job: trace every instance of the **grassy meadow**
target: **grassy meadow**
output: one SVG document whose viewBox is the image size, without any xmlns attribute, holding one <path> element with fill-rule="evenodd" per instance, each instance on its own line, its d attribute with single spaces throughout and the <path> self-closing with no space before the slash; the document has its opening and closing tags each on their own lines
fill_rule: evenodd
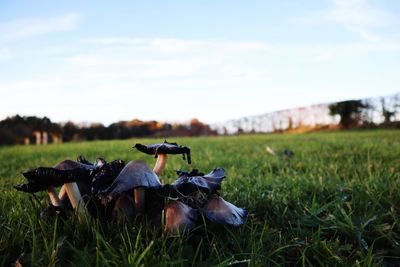
<svg viewBox="0 0 400 267">
<path fill-rule="evenodd" d="M 249 210 L 249 216 L 244 226 L 235 228 L 210 225 L 202 226 L 190 233 L 181 236 L 165 234 L 162 230 L 121 220 L 106 224 L 93 219 L 90 225 L 80 225 L 74 216 L 64 221 L 55 217 L 42 218 L 40 214 L 48 205 L 47 193 L 26 194 L 16 191 L 12 186 L 25 181 L 20 172 L 39 166 L 51 166 L 66 158 L 75 159 L 80 153 L 92 162 L 97 156 L 104 156 L 107 160 L 120 159 L 126 160 L 142 159 L 152 166 L 155 161 L 153 157 L 139 152 L 130 147 L 135 143 L 154 143 L 164 140 L 156 139 L 137 139 L 118 141 L 100 141 L 41 146 L 0 147 L 0 266 L 14 265 L 17 259 L 24 266 L 243 266 L 311 266 L 400 266 L 400 132 L 392 130 L 364 131 L 299 134 L 281 134 L 193 138 L 170 138 L 169 140 L 191 147 L 193 164 L 189 166 L 180 156 L 170 156 L 166 170 L 161 177 L 164 182 L 170 182 L 177 178 L 174 170 L 195 168 L 207 173 L 216 167 L 225 167 L 227 177 L 223 183 L 221 193 L 224 199 Z M 286 147 L 296 154 L 288 160 L 281 154 Z M 278 155 L 274 156 L 266 152 L 266 146 L 273 148 Z"/>
</svg>

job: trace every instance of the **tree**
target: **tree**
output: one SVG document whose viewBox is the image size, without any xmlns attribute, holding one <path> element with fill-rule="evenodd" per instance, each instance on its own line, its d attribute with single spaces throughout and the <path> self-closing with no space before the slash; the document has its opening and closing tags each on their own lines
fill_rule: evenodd
<svg viewBox="0 0 400 267">
<path fill-rule="evenodd" d="M 79 128 L 74 123 L 69 121 L 62 127 L 62 139 L 67 142 L 70 141 L 71 141 L 78 137 Z"/>
<path fill-rule="evenodd" d="M 383 98 L 381 98 L 382 111 L 382 115 L 384 119 L 384 123 L 386 124 L 390 123 L 392 119 L 396 114 L 396 112 L 394 111 L 390 111 L 385 104 L 385 99 Z"/>
<path fill-rule="evenodd" d="M 330 115 L 339 115 L 340 117 L 340 125 L 344 128 L 350 128 L 350 127 L 359 125 L 359 124 L 361 120 L 361 114 L 363 109 L 368 107 L 360 100 L 348 100 L 350 101 L 345 101 L 334 103 L 329 105 Z"/>
</svg>

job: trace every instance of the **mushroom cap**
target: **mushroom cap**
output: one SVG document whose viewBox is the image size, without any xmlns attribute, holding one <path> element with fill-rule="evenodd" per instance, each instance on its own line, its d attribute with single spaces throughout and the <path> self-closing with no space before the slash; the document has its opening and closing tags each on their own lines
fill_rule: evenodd
<svg viewBox="0 0 400 267">
<path fill-rule="evenodd" d="M 23 173 L 23 175 L 28 181 L 28 183 L 15 186 L 17 190 L 31 193 L 46 190 L 50 186 L 59 186 L 65 183 L 75 182 L 76 181 L 88 179 L 90 175 L 90 170 L 85 168 L 78 168 L 70 170 L 62 170 L 54 168 L 48 167 L 40 167 Z"/>
<path fill-rule="evenodd" d="M 201 213 L 205 215 L 210 221 L 220 224 L 238 226 L 244 224 L 244 219 L 248 214 L 247 210 L 237 207 L 231 203 L 226 201 L 221 197 L 214 195 L 209 198 L 207 203 L 200 209 Z"/>
<path fill-rule="evenodd" d="M 125 217 L 128 218 L 133 216 L 135 212 L 135 208 L 134 210 L 135 204 L 131 194 L 123 193 L 116 199 L 112 212 L 112 217 L 115 218 Z"/>
<path fill-rule="evenodd" d="M 123 168 L 114 181 L 109 187 L 99 193 L 102 195 L 107 195 L 108 199 L 112 199 L 116 194 L 135 188 L 141 187 L 158 189 L 162 186 L 158 177 L 148 166 L 145 162 L 136 160 L 131 161 Z"/>
<path fill-rule="evenodd" d="M 77 161 L 69 160 L 65 160 L 60 162 L 54 166 L 55 169 L 64 170 L 68 171 L 67 170 L 71 171 L 79 169 L 84 169 L 92 171 L 89 175 L 90 176 L 91 176 L 93 171 L 99 169 L 104 163 L 105 165 L 105 160 L 101 158 L 97 159 L 96 163 L 94 164 L 91 163 L 87 161 L 82 155 L 78 156 Z M 82 195 L 89 195 L 91 192 L 91 181 L 88 176 L 88 179 L 80 180 L 77 181 L 77 183 L 79 190 Z"/>
<path fill-rule="evenodd" d="M 185 159 L 185 155 L 187 155 L 187 159 L 189 164 L 191 164 L 190 148 L 185 146 L 179 145 L 176 143 L 170 143 L 165 140 L 164 142 L 159 144 L 143 145 L 138 143 L 133 146 L 133 148 L 135 148 L 140 151 L 147 154 L 152 155 L 158 156 L 158 154 L 181 154 L 183 155 L 183 159 Z"/>
<path fill-rule="evenodd" d="M 169 232 L 182 232 L 186 230 L 191 230 L 196 226 L 196 222 L 198 214 L 196 210 L 181 202 L 173 200 L 168 203 L 164 208 L 165 222 L 165 230 Z"/>
<path fill-rule="evenodd" d="M 88 165 L 93 166 L 96 168 L 97 168 L 101 167 L 107 163 L 105 159 L 101 157 L 96 158 L 96 161 L 93 163 L 89 162 L 84 156 L 80 155 L 77 158 L 77 162 Z"/>
<path fill-rule="evenodd" d="M 110 186 L 115 180 L 121 171 L 125 166 L 125 165 L 124 161 L 120 160 L 115 160 L 109 163 L 106 163 L 100 167 L 95 169 L 92 173 L 91 186 L 91 193 L 95 195 L 99 192 L 104 190 Z"/>
<path fill-rule="evenodd" d="M 180 194 L 187 195 L 199 190 L 207 193 L 211 193 L 221 189 L 221 183 L 225 176 L 225 172 L 223 168 L 217 168 L 205 175 L 199 172 L 195 169 L 189 172 L 183 171 L 177 171 L 179 178 L 171 184 Z"/>
<path fill-rule="evenodd" d="M 64 160 L 56 164 L 53 168 L 60 170 L 68 170 L 81 169 L 81 168 L 90 170 L 95 168 L 95 166 L 91 164 L 88 164 L 80 162 L 67 159 L 68 160 Z"/>
<path fill-rule="evenodd" d="M 189 176 L 187 177 L 201 176 L 206 179 L 212 181 L 216 182 L 217 181 L 221 181 L 226 177 L 225 174 L 225 170 L 222 168 L 216 168 L 207 174 L 202 173 L 204 172 L 199 172 L 198 169 L 193 169 L 190 171 L 179 170 L 175 172 L 180 176 Z"/>
<path fill-rule="evenodd" d="M 107 163 L 105 159 L 101 157 L 98 157 L 93 165 L 96 167 L 94 168 L 98 168 L 103 166 Z"/>
<path fill-rule="evenodd" d="M 76 161 L 81 163 L 89 165 L 94 165 L 86 159 L 83 155 L 80 155 L 78 156 Z"/>
<path fill-rule="evenodd" d="M 214 170 L 207 174 L 203 176 L 205 179 L 216 182 L 217 181 L 221 181 L 226 177 L 225 174 L 225 170 L 222 168 L 215 168 Z"/>
</svg>

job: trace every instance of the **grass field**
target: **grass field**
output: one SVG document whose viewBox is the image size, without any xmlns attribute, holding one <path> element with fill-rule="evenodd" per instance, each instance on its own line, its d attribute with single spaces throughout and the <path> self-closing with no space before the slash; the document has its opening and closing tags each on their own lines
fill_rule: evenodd
<svg viewBox="0 0 400 267">
<path fill-rule="evenodd" d="M 246 207 L 250 214 L 245 225 L 237 228 L 219 227 L 211 225 L 204 226 L 185 236 L 172 236 L 150 227 L 136 225 L 131 221 L 118 221 L 106 224 L 93 220 L 90 226 L 80 225 L 73 216 L 65 221 L 54 218 L 40 219 L 40 212 L 47 207 L 48 199 L 46 193 L 38 193 L 34 196 L 16 191 L 12 186 L 23 181 L 22 171 L 39 166 L 50 166 L 66 158 L 75 159 L 80 153 L 92 161 L 99 155 L 111 160 L 119 158 L 128 161 L 132 159 L 142 159 L 152 165 L 155 159 L 130 148 L 135 142 L 152 143 L 160 141 L 155 139 L 73 143 L 43 146 L 20 146 L 0 148 L 0 266 L 10 266 L 18 259 L 23 266 L 200 266 L 266 266 L 270 265 L 367 266 L 381 265 L 400 266 L 400 131 L 377 131 L 318 133 L 298 135 L 265 135 L 199 138 L 179 138 L 169 140 L 192 147 L 193 167 L 207 172 L 216 167 L 225 167 L 227 178 L 223 183 L 221 194 L 224 198 L 240 207 Z M 174 170 L 190 168 L 179 156 L 171 158 L 162 177 L 166 183 L 177 178 Z M 288 147 L 296 154 L 289 160 L 282 157 L 269 155 L 265 149 L 267 145 L 279 152 Z"/>
</svg>

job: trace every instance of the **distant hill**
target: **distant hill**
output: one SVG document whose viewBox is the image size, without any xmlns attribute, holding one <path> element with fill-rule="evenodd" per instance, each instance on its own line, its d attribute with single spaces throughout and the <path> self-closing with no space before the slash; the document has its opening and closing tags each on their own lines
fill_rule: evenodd
<svg viewBox="0 0 400 267">
<path fill-rule="evenodd" d="M 341 116 L 331 114 L 330 107 L 341 103 L 356 102 L 360 102 L 363 107 L 360 111 L 358 121 L 357 127 L 375 127 L 384 123 L 400 121 L 400 92 L 393 95 L 379 97 L 320 104 L 278 111 L 235 119 L 224 122 L 211 125 L 211 128 L 215 130 L 220 134 L 249 133 L 253 132 L 262 133 L 285 131 L 302 128 L 307 129 L 334 128 L 338 126 L 341 120 Z"/>
</svg>

